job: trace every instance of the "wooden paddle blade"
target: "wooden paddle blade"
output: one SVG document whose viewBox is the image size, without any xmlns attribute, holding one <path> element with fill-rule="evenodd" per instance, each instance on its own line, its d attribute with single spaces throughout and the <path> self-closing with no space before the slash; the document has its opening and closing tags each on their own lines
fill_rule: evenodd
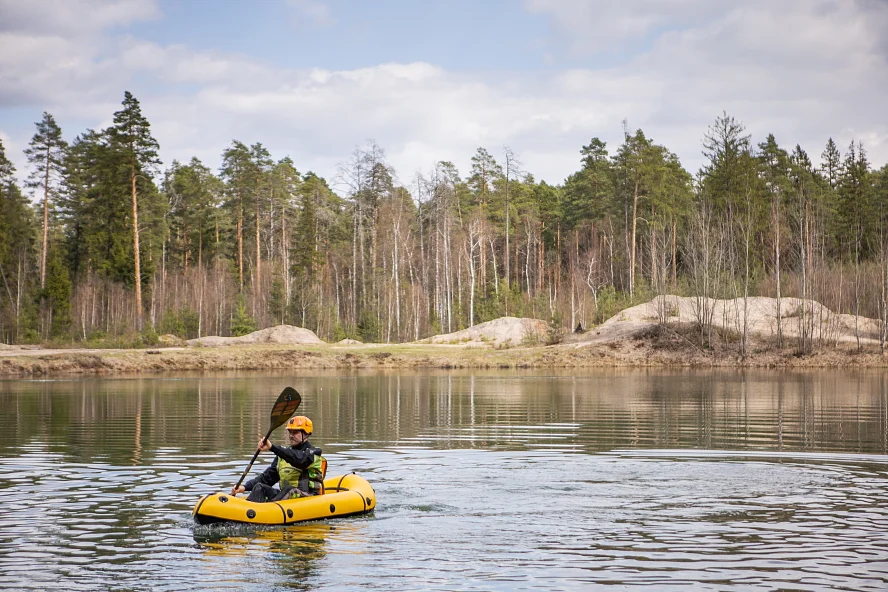
<svg viewBox="0 0 888 592">
<path fill-rule="evenodd" d="M 291 387 L 286 387 L 281 393 L 272 408 L 270 420 L 270 428 L 262 440 L 267 440 L 271 434 L 273 430 L 282 425 L 292 416 L 301 403 L 301 396 L 296 390 Z M 232 490 L 232 495 L 236 495 L 237 490 L 252 467 L 261 450 L 257 449 L 249 464 Z"/>
<path fill-rule="evenodd" d="M 301 403 L 301 396 L 293 387 L 286 387 L 280 394 L 271 411 L 270 419 L 271 431 L 282 425 L 293 415 Z"/>
</svg>

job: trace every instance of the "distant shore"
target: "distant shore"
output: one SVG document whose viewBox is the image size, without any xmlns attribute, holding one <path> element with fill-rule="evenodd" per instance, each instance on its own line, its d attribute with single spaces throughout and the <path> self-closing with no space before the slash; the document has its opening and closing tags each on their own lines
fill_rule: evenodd
<svg viewBox="0 0 888 592">
<path fill-rule="evenodd" d="M 80 375 L 148 374 L 195 371 L 342 369 L 346 370 L 369 369 L 500 369 L 551 368 L 578 369 L 594 367 L 677 367 L 816 368 L 871 368 L 888 367 L 888 357 L 870 344 L 860 353 L 848 344 L 801 355 L 789 347 L 779 350 L 770 348 L 752 352 L 745 360 L 732 351 L 705 351 L 688 342 L 661 335 L 634 336 L 618 343 L 596 344 L 569 343 L 547 346 L 519 347 L 504 349 L 472 345 L 440 345 L 436 344 L 284 345 L 277 344 L 217 347 L 157 348 L 123 350 L 41 349 L 0 351 L 0 377 L 42 377 Z"/>
<path fill-rule="evenodd" d="M 784 299 L 784 311 L 793 311 L 791 317 L 782 313 L 782 347 L 778 347 L 776 318 L 779 310 L 773 298 L 751 298 L 747 300 L 709 300 L 716 320 L 704 334 L 695 320 L 695 299 L 667 296 L 624 310 L 602 324 L 585 331 L 554 336 L 558 344 L 543 345 L 551 339 L 547 323 L 536 319 L 503 317 L 451 333 L 405 344 L 377 344 L 346 340 L 332 344 L 325 343 L 311 330 L 287 325 L 266 328 L 240 337 L 207 337 L 185 341 L 171 335 L 163 336 L 171 346 L 136 349 L 49 349 L 36 346 L 0 346 L 0 377 L 138 374 L 196 371 L 341 369 L 494 369 L 623 367 L 654 368 L 888 368 L 888 357 L 881 352 L 878 320 L 834 313 L 812 301 Z M 740 315 L 747 317 L 750 330 L 746 357 L 740 356 Z M 805 340 L 807 353 L 800 352 L 801 327 L 814 324 Z M 804 325 L 799 322 L 801 311 L 807 317 Z"/>
</svg>

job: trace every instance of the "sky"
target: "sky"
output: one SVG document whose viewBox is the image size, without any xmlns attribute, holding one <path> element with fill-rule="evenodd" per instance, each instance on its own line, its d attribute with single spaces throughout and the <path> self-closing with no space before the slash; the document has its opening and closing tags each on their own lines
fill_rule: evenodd
<svg viewBox="0 0 888 592">
<path fill-rule="evenodd" d="M 127 90 L 137 97 L 158 141 L 164 166 L 196 157 L 215 170 L 232 140 L 265 145 L 276 159 L 289 155 L 301 172 L 313 171 L 335 183 L 337 172 L 355 150 L 373 140 L 383 149 L 401 184 L 409 186 L 417 173 L 427 174 L 441 160 L 451 161 L 467 177 L 471 156 L 482 146 L 501 161 L 507 146 L 534 177 L 557 185 L 580 167 L 580 149 L 595 136 L 605 141 L 612 154 L 622 141 L 625 123 L 675 152 L 693 174 L 703 165 L 702 139 L 716 118 L 726 112 L 742 123 L 755 144 L 771 133 L 787 151 L 799 143 L 817 163 L 830 136 L 844 153 L 851 141 L 861 141 L 875 168 L 888 163 L 888 0 L 640 0 L 621 2 L 590 0 L 351 0 L 28 0 L 0 0 L 0 137 L 22 180 L 27 174 L 24 151 L 44 110 L 54 115 L 68 142 L 86 130 L 108 127 Z"/>
</svg>

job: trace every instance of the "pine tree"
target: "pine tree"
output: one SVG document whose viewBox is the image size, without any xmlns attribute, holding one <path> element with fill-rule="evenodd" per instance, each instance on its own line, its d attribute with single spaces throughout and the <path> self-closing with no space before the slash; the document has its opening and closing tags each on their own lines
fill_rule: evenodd
<svg viewBox="0 0 888 592">
<path fill-rule="evenodd" d="M 55 199 L 58 194 L 58 185 L 65 151 L 67 144 L 62 138 L 62 132 L 51 114 L 44 112 L 42 121 L 36 123 L 37 131 L 25 151 L 28 161 L 32 168 L 27 187 L 42 189 L 43 199 L 43 231 L 40 268 L 40 284 L 42 290 L 45 286 L 46 276 L 47 246 L 49 233 L 50 198 Z"/>
<path fill-rule="evenodd" d="M 214 229 L 210 223 L 210 218 L 217 205 L 217 196 L 220 192 L 220 182 L 198 158 L 193 157 L 187 165 L 182 165 L 175 161 L 168 172 L 165 187 L 169 203 L 168 218 L 171 235 L 178 237 L 178 243 L 170 248 L 182 263 L 182 268 L 187 270 L 190 262 L 196 261 L 200 270 L 207 258 L 204 252 L 214 250 Z"/>
<path fill-rule="evenodd" d="M 257 326 L 255 320 L 249 314 L 246 309 L 246 305 L 242 294 L 238 294 L 236 298 L 231 320 L 231 335 L 236 337 L 246 335 L 257 330 Z"/>
<path fill-rule="evenodd" d="M 270 216 L 271 249 L 270 259 L 274 259 L 275 253 L 275 246 L 279 244 L 279 274 L 283 296 L 282 301 L 283 314 L 279 317 L 285 322 L 291 299 L 291 242 L 290 237 L 293 233 L 295 214 L 294 200 L 301 190 L 301 178 L 299 173 L 290 157 L 285 157 L 276 163 L 271 173 L 271 207 L 272 215 Z M 279 230 L 275 229 L 275 215 L 276 214 Z M 312 238 L 317 241 L 316 233 Z"/>
<path fill-rule="evenodd" d="M 64 190 L 59 200 L 59 214 L 65 230 L 65 250 L 68 256 L 72 277 L 77 278 L 89 269 L 116 282 L 131 283 L 134 273 L 134 259 L 130 249 L 132 241 L 126 237 L 131 232 L 127 222 L 132 214 L 124 197 L 131 189 L 125 162 L 121 154 L 113 149 L 106 134 L 88 130 L 75 139 L 68 150 L 65 161 Z"/>
<path fill-rule="evenodd" d="M 300 279 L 304 281 L 306 286 L 314 280 L 315 270 L 318 260 L 318 254 L 316 250 L 316 242 L 318 229 L 317 224 L 317 208 L 322 188 L 318 177 L 307 177 L 303 183 L 300 202 L 301 206 L 296 227 L 295 240 L 295 249 L 293 261 L 293 270 Z"/>
<path fill-rule="evenodd" d="M 617 182 L 617 188 L 624 200 L 623 206 L 627 218 L 630 236 L 627 242 L 630 250 L 629 273 L 629 290 L 630 298 L 634 296 L 636 285 L 635 277 L 637 264 L 637 223 L 644 218 L 640 211 L 644 212 L 650 205 L 649 200 L 665 166 L 664 148 L 653 143 L 639 128 L 633 136 L 625 132 L 624 141 L 614 158 L 615 171 Z"/>
<path fill-rule="evenodd" d="M 149 122 L 142 114 L 139 102 L 130 92 L 126 90 L 122 110 L 115 112 L 113 121 L 114 125 L 109 131 L 111 143 L 115 150 L 122 155 L 131 184 L 135 299 L 135 305 L 137 313 L 137 328 L 140 332 L 143 324 L 142 279 L 140 252 L 139 229 L 138 187 L 142 186 L 142 192 L 153 191 L 153 170 L 160 162 L 158 155 L 159 145 L 151 135 Z"/>
<path fill-rule="evenodd" d="M 769 134 L 764 142 L 759 144 L 760 174 L 765 186 L 766 196 L 771 205 L 771 221 L 774 241 L 773 245 L 776 298 L 777 348 L 783 347 L 782 315 L 781 306 L 781 228 L 783 224 L 783 216 L 784 202 L 789 191 L 789 157 L 785 150 L 779 147 L 773 134 Z"/>
<path fill-rule="evenodd" d="M 834 190 L 837 188 L 842 169 L 841 155 L 833 139 L 829 138 L 826 146 L 821 156 L 822 161 L 821 170 L 828 183 L 830 189 Z"/>
<path fill-rule="evenodd" d="M 877 244 L 875 223 L 877 216 L 873 201 L 872 181 L 866 153 L 861 143 L 856 143 L 852 141 L 842 165 L 837 187 L 838 191 L 838 215 L 841 234 L 845 237 L 848 250 L 854 261 L 858 263 L 872 253 L 873 247 Z"/>
<path fill-rule="evenodd" d="M 483 147 L 479 147 L 471 159 L 472 167 L 466 183 L 473 193 L 473 200 L 477 208 L 476 214 L 479 221 L 479 231 L 480 281 L 482 296 L 486 295 L 488 286 L 487 273 L 487 244 L 488 236 L 493 230 L 499 221 L 500 213 L 504 210 L 499 204 L 493 203 L 495 185 L 504 177 L 502 169 L 493 156 Z M 490 256 L 495 266 L 496 253 L 493 252 Z"/>
<path fill-rule="evenodd" d="M 743 202 L 747 191 L 748 180 L 747 171 L 748 167 L 744 167 L 744 159 L 749 155 L 751 137 L 745 133 L 745 126 L 724 111 L 708 129 L 703 141 L 704 149 L 703 154 L 706 159 L 702 172 L 707 194 L 721 210 L 730 212 Z"/>
<path fill-rule="evenodd" d="M 50 333 L 54 338 L 69 334 L 72 320 L 71 311 L 71 281 L 60 249 L 56 245 L 51 251 L 48 264 L 46 281 L 43 293 L 49 308 L 50 318 Z"/>
<path fill-rule="evenodd" d="M 255 234 L 255 263 L 253 283 L 254 301 L 254 317 L 257 313 L 257 306 L 262 290 L 262 267 L 260 227 L 263 214 L 263 203 L 267 201 L 268 192 L 272 185 L 270 181 L 270 172 L 274 163 L 268 150 L 260 143 L 255 143 L 250 149 L 252 164 L 252 171 L 255 176 L 253 180 L 254 206 L 253 210 Z"/>
<path fill-rule="evenodd" d="M 576 228 L 583 222 L 594 222 L 602 219 L 610 208 L 613 194 L 613 171 L 605 143 L 596 137 L 581 149 L 583 169 L 569 176 L 564 185 L 565 202 L 564 207 L 564 217 L 566 225 L 570 228 Z"/>
<path fill-rule="evenodd" d="M 224 151 L 222 155 L 223 160 L 220 174 L 226 183 L 228 196 L 227 207 L 232 213 L 235 224 L 235 234 L 237 249 L 236 257 L 239 287 L 242 292 L 244 285 L 243 242 L 244 222 L 244 200 L 251 192 L 252 180 L 255 176 L 250 151 L 244 143 L 233 139 L 231 146 Z"/>
<path fill-rule="evenodd" d="M 6 156 L 4 146 L 0 140 L 0 283 L 0 332 L 5 342 L 19 341 L 24 333 L 33 331 L 34 327 L 29 326 L 27 322 L 27 309 L 31 284 L 34 245 L 36 237 L 36 222 L 29 202 L 15 182 L 15 168 Z"/>
</svg>

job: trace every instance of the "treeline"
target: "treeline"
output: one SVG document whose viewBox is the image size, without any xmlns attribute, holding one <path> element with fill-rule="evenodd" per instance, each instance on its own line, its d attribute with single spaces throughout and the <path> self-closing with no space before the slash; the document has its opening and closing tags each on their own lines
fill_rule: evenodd
<svg viewBox="0 0 888 592">
<path fill-rule="evenodd" d="M 15 172 L 0 143 L 0 290 L 0 337 L 4 342 L 79 341 L 119 338 L 151 343 L 163 332 L 186 337 L 237 334 L 280 323 L 303 325 L 327 340 L 409 341 L 507 315 L 549 319 L 555 332 L 598 323 L 626 306 L 666 293 L 698 296 L 701 343 L 714 339 L 708 298 L 778 297 L 812 298 L 835 310 L 888 320 L 888 166 L 873 170 L 860 143 L 852 143 L 843 154 L 830 139 L 816 168 L 802 147 L 782 148 L 772 135 L 755 143 L 737 120 L 726 114 L 717 117 L 703 139 L 705 166 L 692 176 L 668 148 L 626 127 L 623 142 L 612 151 L 597 137 L 580 150 L 579 169 L 558 186 L 536 181 L 509 148 L 495 155 L 479 147 L 465 177 L 448 161 L 401 184 L 380 147 L 371 142 L 346 157 L 331 181 L 300 170 L 288 156 L 276 161 L 263 145 L 233 141 L 222 153 L 222 166 L 216 173 L 196 158 L 160 170 L 159 148 L 139 103 L 128 91 L 109 129 L 85 131 L 68 144 L 53 116 L 45 112 L 27 149 L 29 198 L 15 182 Z M 783 345 L 781 319 L 792 316 L 804 327 L 796 345 L 807 351 L 825 339 L 817 332 L 813 309 L 778 313 L 778 345 Z M 746 325 L 738 326 L 738 348 L 747 353 Z"/>
</svg>

